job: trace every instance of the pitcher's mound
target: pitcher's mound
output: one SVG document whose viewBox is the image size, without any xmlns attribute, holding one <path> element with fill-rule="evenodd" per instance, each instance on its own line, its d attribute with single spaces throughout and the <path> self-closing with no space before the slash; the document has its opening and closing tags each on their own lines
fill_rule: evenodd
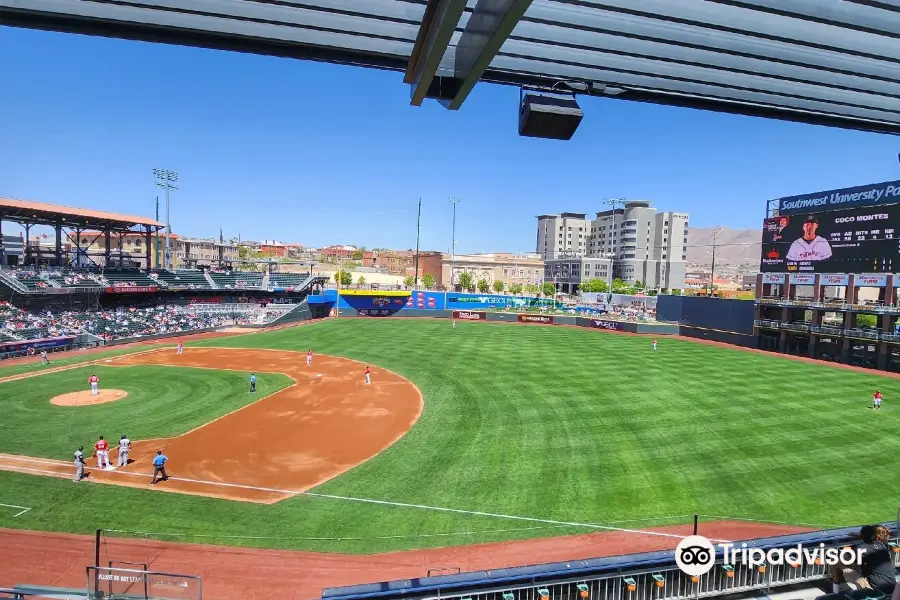
<svg viewBox="0 0 900 600">
<path fill-rule="evenodd" d="M 127 392 L 121 390 L 109 389 L 99 390 L 98 395 L 94 396 L 89 390 L 85 391 L 74 392 L 57 396 L 50 400 L 51 403 L 58 406 L 85 406 L 105 403 L 123 399 L 127 396 Z"/>
</svg>

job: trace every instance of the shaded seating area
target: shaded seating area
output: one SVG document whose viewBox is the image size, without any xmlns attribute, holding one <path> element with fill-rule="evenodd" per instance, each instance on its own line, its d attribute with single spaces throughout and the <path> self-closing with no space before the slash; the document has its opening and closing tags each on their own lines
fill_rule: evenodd
<svg viewBox="0 0 900 600">
<path fill-rule="evenodd" d="M 182 287 L 190 289 L 212 289 L 203 272 L 198 270 L 161 270 L 156 273 L 159 281 L 164 283 L 169 287 Z"/>
<path fill-rule="evenodd" d="M 277 287 L 290 288 L 297 287 L 308 278 L 309 274 L 307 273 L 272 273 L 269 279 L 271 287 Z"/>
<path fill-rule="evenodd" d="M 134 287 L 159 286 L 158 282 L 143 273 L 136 271 L 104 271 L 100 277 L 108 283 L 108 287 Z"/>
<path fill-rule="evenodd" d="M 257 272 L 239 271 L 232 272 L 210 273 L 211 277 L 218 287 L 226 289 L 258 289 L 262 287 L 263 279 L 263 274 Z"/>
</svg>

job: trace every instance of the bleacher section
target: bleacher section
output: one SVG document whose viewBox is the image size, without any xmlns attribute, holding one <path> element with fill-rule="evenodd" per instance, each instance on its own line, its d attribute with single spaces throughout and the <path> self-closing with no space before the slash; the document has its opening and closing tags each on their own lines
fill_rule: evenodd
<svg viewBox="0 0 900 600">
<path fill-rule="evenodd" d="M 87 275 L 81 274 L 71 274 L 67 275 L 61 274 L 49 274 L 48 279 L 59 287 L 68 288 L 103 287 L 100 282 Z"/>
<path fill-rule="evenodd" d="M 111 287 L 132 286 L 137 286 L 141 287 L 148 286 L 159 286 L 157 282 L 141 272 L 135 271 L 104 271 L 101 276 Z"/>
<path fill-rule="evenodd" d="M 271 288 L 293 288 L 297 287 L 307 279 L 309 275 L 306 273 L 299 274 L 295 273 L 271 273 L 269 280 Z"/>
<path fill-rule="evenodd" d="M 263 273 L 239 271 L 228 273 L 211 273 L 211 277 L 217 286 L 222 289 L 261 289 L 263 281 Z"/>
<path fill-rule="evenodd" d="M 51 288 L 53 286 L 41 277 L 34 275 L 28 275 L 20 273 L 15 273 L 14 275 L 18 281 L 30 289 Z"/>
<path fill-rule="evenodd" d="M 168 287 L 173 288 L 204 289 L 212 289 L 203 272 L 198 270 L 177 270 L 173 271 L 165 270 L 161 270 L 156 273 L 159 281 L 165 283 Z"/>
</svg>

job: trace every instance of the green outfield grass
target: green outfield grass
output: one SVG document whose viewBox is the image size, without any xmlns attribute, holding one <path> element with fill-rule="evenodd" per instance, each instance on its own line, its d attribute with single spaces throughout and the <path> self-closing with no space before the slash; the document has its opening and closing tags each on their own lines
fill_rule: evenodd
<svg viewBox="0 0 900 600">
<path fill-rule="evenodd" d="M 204 346 L 276 348 L 345 356 L 371 364 L 376 380 L 380 366 L 409 377 L 424 393 L 425 411 L 413 430 L 383 454 L 316 489 L 321 493 L 579 523 L 612 523 L 631 528 L 689 520 L 692 513 L 824 526 L 849 525 L 894 518 L 899 500 L 890 481 L 900 469 L 900 381 L 881 376 L 664 337 L 654 353 L 647 338 L 568 328 L 459 322 L 454 330 L 447 321 L 354 319 L 349 318 L 262 334 L 197 342 Z M 0 502 L 35 507 L 16 520 L 0 510 L 0 526 L 85 532 L 100 528 L 207 535 L 194 541 L 349 552 L 370 552 L 449 545 L 590 531 L 583 527 L 499 531 L 543 526 L 539 523 L 303 496 L 266 506 L 69 482 L 0 472 Z M 886 397 L 884 410 L 869 410 L 871 393 L 878 387 Z"/>
</svg>

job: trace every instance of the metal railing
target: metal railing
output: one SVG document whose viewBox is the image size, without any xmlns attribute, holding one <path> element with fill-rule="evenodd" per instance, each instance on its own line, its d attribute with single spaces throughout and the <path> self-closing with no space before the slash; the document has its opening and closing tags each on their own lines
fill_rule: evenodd
<svg viewBox="0 0 900 600">
<path fill-rule="evenodd" d="M 809 332 L 810 330 L 810 325 L 807 323 L 782 323 L 782 329 L 790 330 L 794 331 Z"/>
<path fill-rule="evenodd" d="M 760 319 L 754 321 L 754 325 L 758 327 L 777 329 L 780 329 L 782 323 L 779 321 L 767 319 Z"/>
<path fill-rule="evenodd" d="M 830 335 L 839 337 L 844 335 L 844 331 L 841 327 L 837 327 L 825 325 L 820 326 L 813 326 L 810 328 L 812 332 Z"/>
<path fill-rule="evenodd" d="M 882 334 L 880 331 L 873 330 L 857 329 L 845 329 L 845 334 L 850 337 L 862 338 L 879 340 Z"/>
</svg>

